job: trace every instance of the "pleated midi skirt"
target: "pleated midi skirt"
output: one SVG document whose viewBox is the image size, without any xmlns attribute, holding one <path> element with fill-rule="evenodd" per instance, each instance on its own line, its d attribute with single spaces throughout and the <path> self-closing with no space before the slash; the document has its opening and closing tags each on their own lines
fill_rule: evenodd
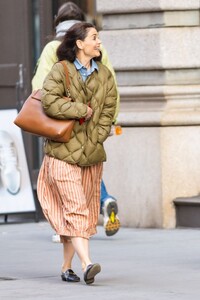
<svg viewBox="0 0 200 300">
<path fill-rule="evenodd" d="M 37 189 L 38 198 L 45 216 L 53 228 L 62 238 L 79 237 L 88 238 L 96 233 L 96 227 L 100 211 L 100 192 L 103 164 L 99 163 L 95 165 L 87 167 L 80 167 L 77 165 L 73 165 L 46 155 L 43 160 L 43 162 L 38 176 Z"/>
</svg>

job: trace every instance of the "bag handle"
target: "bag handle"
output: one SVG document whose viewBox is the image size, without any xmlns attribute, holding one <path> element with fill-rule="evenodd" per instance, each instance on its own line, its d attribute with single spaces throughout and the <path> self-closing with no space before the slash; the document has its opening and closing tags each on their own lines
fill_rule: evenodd
<svg viewBox="0 0 200 300">
<path fill-rule="evenodd" d="M 64 61 L 60 61 L 61 64 L 63 65 L 66 77 L 67 88 L 69 89 L 70 86 L 69 75 L 68 69 L 65 62 Z"/>
</svg>

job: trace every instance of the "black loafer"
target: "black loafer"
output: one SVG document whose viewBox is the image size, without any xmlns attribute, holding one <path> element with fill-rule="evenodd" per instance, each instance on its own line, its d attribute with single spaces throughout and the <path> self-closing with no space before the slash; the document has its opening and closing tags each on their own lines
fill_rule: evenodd
<svg viewBox="0 0 200 300">
<path fill-rule="evenodd" d="M 72 282 L 79 282 L 80 280 L 80 278 L 72 271 L 74 270 L 68 269 L 66 271 L 61 273 L 61 277 L 63 281 Z"/>
<path fill-rule="evenodd" d="M 84 273 L 84 280 L 86 284 L 92 284 L 94 281 L 94 277 L 101 271 L 101 267 L 100 265 L 96 263 L 97 264 L 92 264 L 88 265 L 85 272 Z"/>
</svg>

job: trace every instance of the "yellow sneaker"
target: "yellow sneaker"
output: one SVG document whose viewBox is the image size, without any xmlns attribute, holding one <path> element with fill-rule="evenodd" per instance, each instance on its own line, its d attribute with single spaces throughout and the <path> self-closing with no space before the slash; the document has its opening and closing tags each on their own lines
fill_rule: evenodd
<svg viewBox="0 0 200 300">
<path fill-rule="evenodd" d="M 118 208 L 117 203 L 114 199 L 110 198 L 108 198 L 105 202 L 103 207 L 102 209 L 103 213 L 104 223 L 105 232 L 107 236 L 111 236 L 117 233 L 120 227 L 120 223 L 119 218 L 117 214 L 118 212 Z"/>
</svg>

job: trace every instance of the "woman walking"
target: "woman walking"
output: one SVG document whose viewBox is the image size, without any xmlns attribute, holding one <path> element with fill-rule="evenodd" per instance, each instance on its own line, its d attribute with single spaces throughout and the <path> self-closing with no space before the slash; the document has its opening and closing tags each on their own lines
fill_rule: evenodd
<svg viewBox="0 0 200 300">
<path fill-rule="evenodd" d="M 83 22 L 74 25 L 68 30 L 57 51 L 58 61 L 65 61 L 69 73 L 70 87 L 70 95 L 74 102 L 66 102 L 65 96 L 70 96 L 66 86 L 65 72 L 61 63 L 56 63 L 44 81 L 42 102 L 44 110 L 49 116 L 59 119 L 76 119 L 75 126 L 70 141 L 66 143 L 60 143 L 50 140 L 46 140 L 44 148 L 45 155 L 38 178 L 38 197 L 45 216 L 61 239 L 63 246 L 64 259 L 61 276 L 62 280 L 76 282 L 81 279 L 72 271 L 72 261 L 75 251 L 80 259 L 85 283 L 90 284 L 94 282 L 94 278 L 101 270 L 101 265 L 92 262 L 89 252 L 89 238 L 96 233 L 96 228 L 100 207 L 100 186 L 102 175 L 102 165 L 106 158 L 103 144 L 109 134 L 116 108 L 117 92 L 114 79 L 110 71 L 99 61 L 101 57 L 100 46 L 101 42 L 95 27 L 91 24 Z"/>
</svg>

